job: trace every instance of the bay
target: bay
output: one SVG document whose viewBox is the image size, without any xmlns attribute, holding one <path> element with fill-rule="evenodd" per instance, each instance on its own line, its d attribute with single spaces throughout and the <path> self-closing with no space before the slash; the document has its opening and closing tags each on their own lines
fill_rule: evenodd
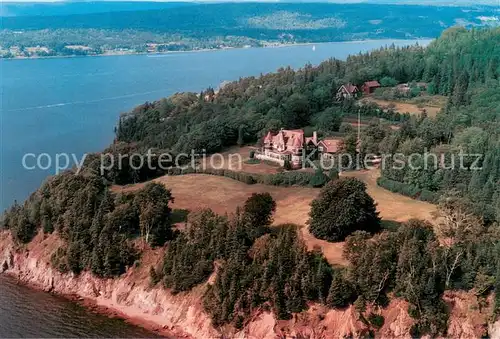
<svg viewBox="0 0 500 339">
<path fill-rule="evenodd" d="M 113 141 L 115 124 L 120 114 L 146 101 L 151 101 L 182 91 L 200 91 L 210 86 L 216 88 L 221 82 L 273 71 L 284 66 L 301 67 L 307 63 L 315 64 L 332 57 L 344 59 L 349 55 L 367 51 L 394 43 L 398 46 L 416 44 L 427 45 L 430 40 L 377 40 L 360 42 L 341 42 L 312 45 L 303 45 L 269 48 L 257 48 L 147 55 L 9 60 L 0 60 L 0 81 L 1 95 L 0 118 L 0 210 L 4 210 L 16 200 L 22 202 L 48 176 L 56 173 L 56 154 L 67 153 L 71 165 L 80 160 L 83 154 L 102 150 Z M 59 165 L 65 166 L 66 156 L 60 156 Z"/>
<path fill-rule="evenodd" d="M 0 275 L 0 338 L 89 338 L 93 337 L 110 338 L 145 338 L 158 337 L 156 334 L 126 323 L 120 319 L 113 319 L 94 313 L 90 313 L 83 307 L 77 304 L 47 293 L 31 289 L 22 285 L 18 285 L 15 279 L 4 275 Z"/>
<path fill-rule="evenodd" d="M 280 67 L 301 67 L 307 63 L 315 65 L 331 57 L 344 59 L 349 55 L 367 51 L 391 44 L 403 46 L 416 44 L 427 45 L 431 40 L 379 40 L 373 41 L 318 44 L 273 48 L 220 50 L 216 51 L 176 53 L 157 55 L 144 55 L 16 60 L 0 60 L 0 211 L 8 207 L 16 200 L 21 202 L 42 183 L 47 176 L 55 174 L 55 160 L 57 154 L 65 154 L 78 160 L 87 152 L 100 151 L 113 141 L 115 125 L 120 114 L 146 101 L 152 101 L 182 91 L 198 92 L 210 86 L 216 88 L 221 82 L 274 71 Z M 46 293 L 31 290 L 16 284 L 9 277 L 0 276 L 0 337 L 144 337 L 152 334 L 120 321 L 89 313 L 78 305 Z M 28 154 L 34 155 L 27 158 L 24 167 L 22 158 Z M 65 158 L 60 158 L 62 166 Z M 41 160 L 37 165 L 35 158 Z"/>
</svg>

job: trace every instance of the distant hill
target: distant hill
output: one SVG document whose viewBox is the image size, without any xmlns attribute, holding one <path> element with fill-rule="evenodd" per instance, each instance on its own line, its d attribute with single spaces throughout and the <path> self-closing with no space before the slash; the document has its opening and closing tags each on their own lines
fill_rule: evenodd
<svg viewBox="0 0 500 339">
<path fill-rule="evenodd" d="M 6 17 L 17 16 L 54 16 L 78 14 L 103 13 L 122 11 L 129 11 L 152 10 L 174 8 L 174 7 L 195 5 L 194 3 L 184 2 L 163 2 L 129 1 L 63 1 L 61 2 L 3 2 L 0 8 L 0 16 Z"/>
<path fill-rule="evenodd" d="M 0 55 L 8 56 L 58 55 L 142 52 L 154 52 L 251 46 L 256 47 L 277 44 L 363 40 L 368 39 L 406 39 L 438 37 L 444 29 L 458 25 L 470 28 L 500 25 L 498 8 L 487 6 L 474 6 L 468 7 L 368 4 L 364 3 L 350 4 L 318 3 L 259 3 L 255 2 L 237 3 L 142 3 L 78 2 L 64 5 L 39 5 L 49 8 L 44 15 L 23 15 L 3 17 L 0 33 Z M 49 15 L 57 10 L 72 14 L 60 15 Z M 141 11 L 149 6 L 159 7 Z M 33 11 L 38 7 L 34 4 Z"/>
<path fill-rule="evenodd" d="M 476 7 L 472 8 L 450 7 L 354 4 L 347 5 L 323 3 L 222 3 L 212 4 L 183 5 L 174 4 L 169 8 L 141 11 L 133 10 L 104 13 L 97 12 L 93 13 L 50 16 L 23 16 L 3 18 L 3 29 L 46 29 L 69 28 L 130 29 L 150 30 L 164 32 L 188 32 L 196 35 L 202 30 L 204 35 L 223 34 L 254 36 L 264 35 L 269 36 L 285 33 L 308 37 L 307 31 L 315 31 L 316 40 L 323 40 L 333 32 L 346 31 L 360 34 L 359 38 L 376 35 L 398 37 L 437 37 L 443 29 L 458 24 L 466 26 L 480 26 L 486 23 L 480 18 L 498 16 L 496 9 L 491 7 Z M 130 3 L 117 3 L 123 6 L 134 6 Z M 82 6 L 83 11 L 87 3 L 74 3 Z M 112 3 L 104 3 L 102 11 Z"/>
<path fill-rule="evenodd" d="M 151 10 L 175 8 L 175 7 L 195 5 L 202 3 L 218 3 L 230 2 L 229 0 L 213 1 L 208 0 L 194 1 L 172 2 L 150 1 L 78 1 L 36 2 L 7 2 L 3 1 L 0 7 L 0 16 L 52 16 L 78 14 L 101 13 L 105 13 L 121 11 L 130 11 Z M 327 3 L 350 4 L 356 3 L 375 4 L 416 5 L 441 6 L 476 6 L 480 5 L 495 6 L 500 6 L 500 0 L 335 0 L 331 1 L 325 0 L 279 0 L 275 1 L 265 0 L 255 2 L 303 3 Z M 243 0 L 231 2 L 245 2 Z"/>
</svg>

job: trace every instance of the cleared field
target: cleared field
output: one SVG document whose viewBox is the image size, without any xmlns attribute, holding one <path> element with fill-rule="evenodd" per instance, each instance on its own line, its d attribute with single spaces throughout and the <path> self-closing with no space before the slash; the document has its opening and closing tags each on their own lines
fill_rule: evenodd
<svg viewBox="0 0 500 339">
<path fill-rule="evenodd" d="M 303 238 L 310 251 L 315 247 L 321 248 L 327 260 L 334 265 L 344 265 L 348 263 L 342 258 L 343 243 L 331 243 L 317 239 L 308 232 L 306 225 L 311 201 L 319 194 L 319 189 L 300 187 L 280 187 L 257 184 L 253 185 L 248 185 L 228 178 L 222 177 L 198 174 L 180 176 L 166 176 L 158 178 L 153 181 L 162 183 L 171 190 L 174 197 L 172 207 L 178 209 L 199 210 L 205 208 L 209 208 L 220 214 L 233 213 L 237 206 L 242 206 L 247 198 L 253 193 L 269 192 L 277 203 L 277 207 L 274 219 L 274 224 L 292 223 L 300 225 Z M 116 186 L 112 188 L 116 192 L 129 192 L 142 188 L 146 183 L 141 183 L 122 187 Z"/>
<path fill-rule="evenodd" d="M 377 185 L 376 181 L 380 174 L 379 170 L 366 170 L 364 171 L 343 172 L 342 176 L 350 177 L 354 177 L 359 179 L 367 184 L 367 190 L 370 196 L 372 196 L 377 204 L 377 208 L 380 213 L 380 217 L 385 220 L 389 220 L 393 221 L 402 222 L 412 219 L 422 219 L 433 223 L 435 219 L 432 214 L 436 211 L 436 206 L 426 202 L 415 200 L 405 196 L 391 192 Z"/>
<path fill-rule="evenodd" d="M 378 99 L 371 97 L 362 98 L 362 102 L 373 102 L 377 104 L 381 107 L 385 109 L 393 107 L 395 111 L 402 113 L 407 113 L 420 115 L 425 108 L 428 116 L 435 117 L 444 105 L 442 97 L 438 97 L 428 102 L 421 105 L 414 103 L 410 102 L 390 101 Z"/>
<path fill-rule="evenodd" d="M 342 255 L 343 243 L 331 243 L 317 239 L 309 233 L 307 226 L 308 215 L 311 201 L 318 195 L 319 189 L 303 187 L 282 187 L 262 185 L 261 184 L 249 185 L 228 178 L 201 174 L 192 174 L 181 176 L 165 176 L 153 180 L 163 184 L 171 190 L 175 200 L 172 207 L 176 209 L 187 209 L 191 211 L 209 208 L 220 214 L 233 213 L 237 206 L 242 206 L 247 198 L 253 193 L 270 192 L 277 204 L 274 224 L 291 223 L 302 225 L 301 233 L 309 251 L 316 247 L 322 250 L 327 260 L 333 265 L 343 265 L 347 264 Z M 369 171 L 347 172 L 342 176 L 355 177 L 365 182 L 368 188 L 368 192 L 375 200 L 381 217 L 385 220 L 403 222 L 413 218 L 418 218 L 433 221 L 432 212 L 435 211 L 435 205 L 411 199 L 388 191 L 376 185 L 376 179 L 380 173 L 376 170 Z M 143 187 L 145 183 L 123 186 L 113 186 L 115 192 L 124 192 L 133 191 Z"/>
<path fill-rule="evenodd" d="M 305 224 L 308 218 L 309 204 L 319 194 L 319 189 L 303 187 L 285 187 L 269 186 L 260 184 L 248 185 L 232 179 L 223 177 L 199 174 L 192 174 L 180 176 L 163 176 L 152 181 L 162 183 L 171 190 L 174 198 L 173 208 L 180 209 L 197 210 L 209 208 L 220 214 L 233 213 L 238 206 L 242 206 L 247 198 L 253 193 L 270 192 L 277 204 L 277 210 L 275 216 L 275 224 L 286 223 Z M 115 186 L 113 191 L 133 191 L 143 187 L 145 183 L 121 187 Z"/>
</svg>

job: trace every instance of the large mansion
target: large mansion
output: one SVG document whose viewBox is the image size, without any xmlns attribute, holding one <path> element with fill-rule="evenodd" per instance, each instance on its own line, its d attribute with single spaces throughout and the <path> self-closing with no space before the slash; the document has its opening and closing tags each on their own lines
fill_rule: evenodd
<svg viewBox="0 0 500 339">
<path fill-rule="evenodd" d="M 282 129 L 276 133 L 270 132 L 264 137 L 262 150 L 255 155 L 256 158 L 275 162 L 283 166 L 285 161 L 289 161 L 292 168 L 301 168 L 303 156 L 315 150 L 319 150 L 320 156 L 326 156 L 328 152 L 330 155 L 338 152 L 340 148 L 341 139 L 328 139 L 319 141 L 315 131 L 312 137 L 305 137 L 303 129 L 289 130 Z"/>
<path fill-rule="evenodd" d="M 279 163 L 280 165 L 284 165 L 285 161 L 290 161 L 291 166 L 294 168 L 298 168 L 302 166 L 302 161 L 303 151 L 312 150 L 317 147 L 317 135 L 315 131 L 312 137 L 304 137 L 304 131 L 300 129 L 294 130 L 286 130 L 282 129 L 276 133 L 268 132 L 264 139 L 262 153 L 257 156 L 263 159 L 273 161 Z"/>
</svg>

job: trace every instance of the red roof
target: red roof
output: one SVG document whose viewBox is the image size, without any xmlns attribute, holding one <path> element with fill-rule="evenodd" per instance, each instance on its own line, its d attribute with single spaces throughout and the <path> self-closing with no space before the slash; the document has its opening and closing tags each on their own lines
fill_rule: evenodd
<svg viewBox="0 0 500 339">
<path fill-rule="evenodd" d="M 266 134 L 266 135 L 264 139 L 264 142 L 270 142 L 272 141 L 272 137 L 273 137 L 270 131 Z"/>
<path fill-rule="evenodd" d="M 380 83 L 378 81 L 372 80 L 374 81 L 368 81 L 364 83 L 364 86 L 370 88 L 377 87 L 381 87 Z"/>
<path fill-rule="evenodd" d="M 357 85 L 356 87 L 355 85 L 348 83 L 350 84 L 344 84 L 341 88 L 343 87 L 348 93 L 352 94 L 356 92 L 357 91 L 358 91 Z"/>
<path fill-rule="evenodd" d="M 324 139 L 319 142 L 319 146 L 320 146 L 324 147 L 323 152 L 330 153 L 336 153 L 340 151 L 343 141 L 342 139 Z"/>
<path fill-rule="evenodd" d="M 293 146 L 298 148 L 302 147 L 302 139 L 298 138 L 300 137 L 295 137 L 293 142 Z"/>
<path fill-rule="evenodd" d="M 299 130 L 283 130 L 283 129 L 274 135 L 270 131 L 264 139 L 264 143 L 272 143 L 275 145 L 279 144 L 283 144 L 286 148 L 290 147 L 299 148 L 303 148 L 304 138 L 304 134 L 303 130 L 297 129 Z"/>
<path fill-rule="evenodd" d="M 317 143 L 317 139 L 316 141 L 315 137 L 306 137 L 305 139 L 305 143 L 308 144 L 310 143 L 308 142 L 312 142 L 314 146 L 315 145 L 316 147 Z"/>
</svg>

